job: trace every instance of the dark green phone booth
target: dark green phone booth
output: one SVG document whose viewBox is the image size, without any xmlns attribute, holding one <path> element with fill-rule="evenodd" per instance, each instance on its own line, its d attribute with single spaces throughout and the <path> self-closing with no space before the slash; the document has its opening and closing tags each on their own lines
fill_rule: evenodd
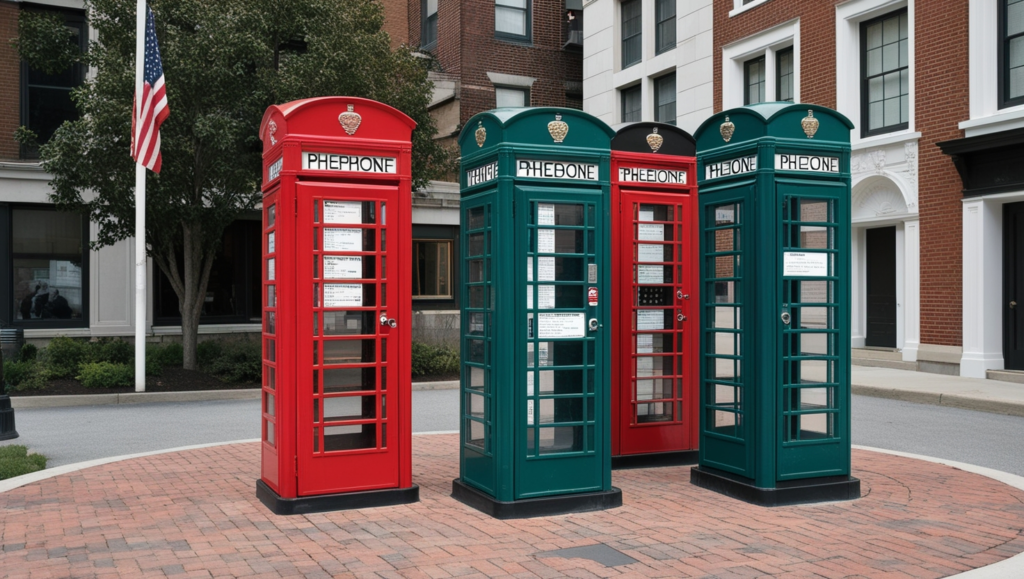
<svg viewBox="0 0 1024 579">
<path fill-rule="evenodd" d="M 453 482 L 453 497 L 497 518 L 516 518 L 603 509 L 621 505 L 621 491 L 611 486 L 609 405 L 610 401 L 610 140 L 614 133 L 605 123 L 578 110 L 550 108 L 507 108 L 480 113 L 471 119 L 461 133 L 461 317 L 460 478 Z"/>
<path fill-rule="evenodd" d="M 859 498 L 861 483 L 850 475 L 850 131 L 853 125 L 843 115 L 821 106 L 778 102 L 757 104 L 716 114 L 697 129 L 697 169 L 700 192 L 700 239 L 703 312 L 701 318 L 700 464 L 691 471 L 691 483 L 764 506 Z"/>
</svg>

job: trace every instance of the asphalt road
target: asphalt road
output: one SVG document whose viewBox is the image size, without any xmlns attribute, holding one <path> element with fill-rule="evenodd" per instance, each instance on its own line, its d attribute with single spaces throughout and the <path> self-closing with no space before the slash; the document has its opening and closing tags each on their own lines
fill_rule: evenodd
<svg viewBox="0 0 1024 579">
<path fill-rule="evenodd" d="M 198 444 L 257 438 L 259 431 L 259 402 L 252 400 L 128 405 L 17 410 L 16 419 L 20 438 L 0 444 L 23 444 L 49 457 L 49 467 L 99 458 Z M 1024 418 L 858 396 L 853 399 L 853 443 L 949 459 L 992 468 L 1024 476 L 1024 454 L 1019 451 L 1019 442 L 1024 436 Z M 413 432 L 449 431 L 458 429 L 458 390 L 435 390 L 413 392 Z"/>
</svg>

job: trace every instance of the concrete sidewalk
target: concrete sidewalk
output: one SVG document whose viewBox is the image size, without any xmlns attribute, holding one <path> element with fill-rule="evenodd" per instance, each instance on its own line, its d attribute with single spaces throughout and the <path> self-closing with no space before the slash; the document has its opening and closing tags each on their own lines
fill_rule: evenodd
<svg viewBox="0 0 1024 579">
<path fill-rule="evenodd" d="M 1024 385 L 988 379 L 969 378 L 878 367 L 852 366 L 852 394 L 886 398 L 918 403 L 947 406 L 986 412 L 1024 416 Z"/>
</svg>

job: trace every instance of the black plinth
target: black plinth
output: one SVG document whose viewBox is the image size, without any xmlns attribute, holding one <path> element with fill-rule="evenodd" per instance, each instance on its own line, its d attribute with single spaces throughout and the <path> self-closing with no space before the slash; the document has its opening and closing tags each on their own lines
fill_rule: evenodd
<svg viewBox="0 0 1024 579">
<path fill-rule="evenodd" d="M 692 465 L 698 463 L 699 451 L 695 450 L 682 451 L 651 453 L 631 455 L 613 456 L 611 460 L 611 468 L 615 470 Z"/>
<path fill-rule="evenodd" d="M 726 473 L 705 467 L 696 466 L 691 469 L 691 484 L 754 504 L 768 507 L 810 503 L 852 500 L 860 498 L 860 480 L 849 476 L 822 477 L 779 482 L 777 488 L 763 488 L 754 486 L 751 481 L 732 476 Z"/>
<path fill-rule="evenodd" d="M 394 489 L 385 489 L 293 498 L 282 498 L 261 480 L 257 480 L 256 487 L 257 498 L 275 514 L 284 515 L 303 514 L 409 504 L 419 501 L 419 486 L 414 484 L 410 488 Z"/>
<path fill-rule="evenodd" d="M 16 439 L 19 435 L 15 427 L 15 419 L 14 410 L 11 406 L 10 397 L 6 395 L 0 395 L 0 440 Z"/>
<path fill-rule="evenodd" d="M 500 501 L 477 489 L 461 482 L 461 479 L 454 479 L 452 497 L 465 504 L 498 519 L 508 519 L 527 518 L 577 513 L 614 508 L 622 505 L 622 491 L 615 487 L 608 491 L 581 493 L 524 499 L 513 501 Z"/>
</svg>

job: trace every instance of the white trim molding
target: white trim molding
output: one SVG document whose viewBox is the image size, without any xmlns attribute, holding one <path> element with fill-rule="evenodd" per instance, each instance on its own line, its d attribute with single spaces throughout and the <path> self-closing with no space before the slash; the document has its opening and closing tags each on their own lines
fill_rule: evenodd
<svg viewBox="0 0 1024 579">
<path fill-rule="evenodd" d="M 962 258 L 962 316 L 963 346 L 960 368 L 960 375 L 965 377 L 986 378 L 986 371 L 1005 368 L 1002 350 L 1002 205 L 1007 202 L 1024 200 L 1024 192 L 1006 195 L 963 199 Z"/>
<path fill-rule="evenodd" d="M 794 58 L 794 102 L 800 102 L 800 18 L 779 25 L 722 47 L 722 104 L 723 110 L 744 106 L 744 63 L 761 55 L 765 55 L 765 93 L 767 101 L 775 101 L 776 87 L 775 55 L 778 50 L 792 47 Z"/>
<path fill-rule="evenodd" d="M 959 128 L 965 130 L 965 137 L 970 137 L 1024 127 L 1024 105 L 999 109 L 998 103 L 999 87 L 998 52 L 998 2 L 994 0 L 969 0 L 969 69 L 970 119 L 960 123 Z"/>
</svg>

